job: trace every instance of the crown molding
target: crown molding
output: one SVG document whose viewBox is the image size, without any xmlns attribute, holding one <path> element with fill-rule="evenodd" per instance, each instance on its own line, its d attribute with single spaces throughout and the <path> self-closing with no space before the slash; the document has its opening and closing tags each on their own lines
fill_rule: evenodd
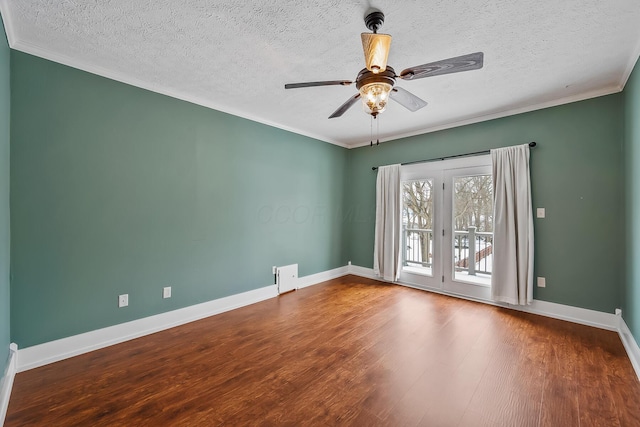
<svg viewBox="0 0 640 427">
<path fill-rule="evenodd" d="M 235 109 L 226 108 L 198 97 L 192 96 L 177 90 L 165 88 L 158 85 L 148 83 L 127 75 L 100 67 L 20 41 L 16 41 L 14 37 L 9 35 L 11 31 L 7 30 L 7 37 L 14 40 L 10 44 L 10 48 L 35 56 L 129 85 L 222 112 L 286 131 L 349 149 L 362 147 L 370 145 L 370 142 L 366 142 L 351 144 L 325 138 L 321 136 L 260 118 Z M 616 85 L 601 89 L 546 102 L 503 111 L 486 115 L 482 115 L 471 118 L 416 130 L 397 135 L 392 138 L 380 140 L 384 143 L 410 137 L 468 125 L 557 106 L 613 94 L 621 91 L 623 87 Z M 0 0 L 0 10 L 5 18 L 5 22 L 10 20 L 5 17 L 3 8 L 6 8 L 6 0 Z"/>
<path fill-rule="evenodd" d="M 395 136 L 391 139 L 381 140 L 381 143 L 393 141 L 418 135 L 422 135 L 439 131 L 468 125 L 506 117 L 568 104 L 594 98 L 608 95 L 620 92 L 622 88 L 616 85 L 584 93 L 537 104 L 506 110 L 491 114 L 478 116 L 460 121 L 452 122 L 405 133 Z M 347 145 L 350 149 L 369 146 L 370 142 Z"/>
<path fill-rule="evenodd" d="M 622 91 L 626 85 L 637 63 L 640 56 L 640 39 L 636 45 L 635 49 L 623 74 L 621 79 L 620 86 L 620 91 Z"/>
<path fill-rule="evenodd" d="M 329 138 L 293 127 L 280 124 L 236 109 L 223 106 L 197 96 L 190 95 L 182 91 L 143 81 L 128 74 L 93 65 L 88 62 L 55 52 L 27 42 L 21 41 L 16 38 L 8 0 L 0 0 L 0 10 L 10 48 L 19 51 L 129 85 L 215 110 L 303 136 L 349 149 L 362 147 L 370 145 L 370 141 L 347 143 Z M 618 84 L 608 86 L 604 88 L 549 101 L 477 116 L 466 119 L 423 128 L 399 134 L 379 141 L 384 143 L 410 137 L 468 125 L 524 113 L 530 112 L 617 93 L 623 90 L 640 56 L 640 41 L 639 41 Z"/>
<path fill-rule="evenodd" d="M 255 116 L 239 110 L 222 106 L 199 97 L 190 95 L 178 90 L 146 82 L 126 74 L 108 69 L 77 59 L 19 40 L 9 44 L 12 49 L 93 74 L 146 90 L 208 108 L 293 133 L 345 148 L 349 148 L 347 144 L 295 128 L 287 126 Z"/>
<path fill-rule="evenodd" d="M 0 14 L 1 14 L 9 46 L 11 49 L 15 44 L 16 40 L 12 22 L 11 15 L 9 11 L 9 0 L 0 0 Z"/>
</svg>

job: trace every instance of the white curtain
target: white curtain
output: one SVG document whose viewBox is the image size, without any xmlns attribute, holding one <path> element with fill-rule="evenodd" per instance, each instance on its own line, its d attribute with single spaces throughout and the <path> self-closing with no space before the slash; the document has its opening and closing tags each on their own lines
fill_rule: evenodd
<svg viewBox="0 0 640 427">
<path fill-rule="evenodd" d="M 493 177 L 494 210 L 493 265 L 492 273 L 491 294 L 493 300 L 515 305 L 526 305 L 531 303 L 533 298 L 533 276 L 534 242 L 533 219 L 529 165 L 529 145 L 521 145 L 491 150 Z"/>
<path fill-rule="evenodd" d="M 388 281 L 395 281 L 399 278 L 401 258 L 400 246 L 401 242 L 401 217 L 400 164 L 384 166 L 378 168 L 376 188 L 376 213 L 374 255 L 374 271 L 376 275 Z"/>
</svg>

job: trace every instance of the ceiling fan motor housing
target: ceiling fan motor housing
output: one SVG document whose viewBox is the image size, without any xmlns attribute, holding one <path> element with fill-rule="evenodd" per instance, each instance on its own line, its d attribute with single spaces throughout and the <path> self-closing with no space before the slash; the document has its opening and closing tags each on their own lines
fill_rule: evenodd
<svg viewBox="0 0 640 427">
<path fill-rule="evenodd" d="M 391 66 L 387 66 L 385 71 L 376 74 L 366 68 L 361 70 L 358 75 L 356 79 L 356 87 L 358 90 L 363 86 L 372 83 L 385 83 L 389 84 L 393 87 L 395 85 L 396 79 L 395 80 L 396 75 L 394 70 Z"/>
</svg>

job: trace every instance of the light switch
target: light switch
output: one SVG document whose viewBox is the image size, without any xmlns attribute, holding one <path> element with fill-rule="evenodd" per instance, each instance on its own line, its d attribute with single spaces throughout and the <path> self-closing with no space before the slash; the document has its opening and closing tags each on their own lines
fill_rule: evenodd
<svg viewBox="0 0 640 427">
<path fill-rule="evenodd" d="M 546 279 L 543 277 L 537 277 L 537 286 L 540 287 L 546 287 Z"/>
<path fill-rule="evenodd" d="M 545 218 L 545 208 L 537 208 L 537 218 Z"/>
</svg>

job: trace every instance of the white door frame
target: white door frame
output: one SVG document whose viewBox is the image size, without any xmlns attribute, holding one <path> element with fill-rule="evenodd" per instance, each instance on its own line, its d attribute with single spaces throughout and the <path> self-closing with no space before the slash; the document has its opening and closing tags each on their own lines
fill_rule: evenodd
<svg viewBox="0 0 640 427">
<path fill-rule="evenodd" d="M 434 211 L 433 224 L 434 248 L 439 248 L 433 252 L 432 275 L 409 272 L 401 268 L 400 277 L 400 282 L 415 286 L 441 290 L 442 288 L 442 251 L 440 250 L 442 243 L 442 216 L 440 207 L 442 198 L 442 182 L 443 176 L 441 168 L 433 162 L 410 165 L 401 166 L 401 182 L 431 179 L 433 180 L 433 189 Z M 403 258 L 407 248 L 403 246 Z"/>
<path fill-rule="evenodd" d="M 453 239 L 454 228 L 453 224 L 454 178 L 460 176 L 486 175 L 491 173 L 491 160 L 490 156 L 482 156 L 482 158 L 472 158 L 476 163 L 471 166 L 472 162 L 457 163 L 450 168 L 444 169 L 444 182 L 443 217 L 446 218 L 443 225 L 444 229 L 444 236 L 442 249 L 443 255 L 443 290 L 449 293 L 456 294 L 476 299 L 491 300 L 491 290 L 490 285 L 485 285 L 461 280 L 455 278 L 454 266 L 454 237 Z"/>
<path fill-rule="evenodd" d="M 455 279 L 453 264 L 453 181 L 454 177 L 481 174 L 491 174 L 491 155 L 484 155 L 406 165 L 401 167 L 401 182 L 424 179 L 434 179 L 434 217 L 433 224 L 434 246 L 432 270 L 432 276 L 400 270 L 400 282 L 408 285 L 426 289 L 436 290 L 482 300 L 490 300 L 490 287 Z"/>
</svg>

